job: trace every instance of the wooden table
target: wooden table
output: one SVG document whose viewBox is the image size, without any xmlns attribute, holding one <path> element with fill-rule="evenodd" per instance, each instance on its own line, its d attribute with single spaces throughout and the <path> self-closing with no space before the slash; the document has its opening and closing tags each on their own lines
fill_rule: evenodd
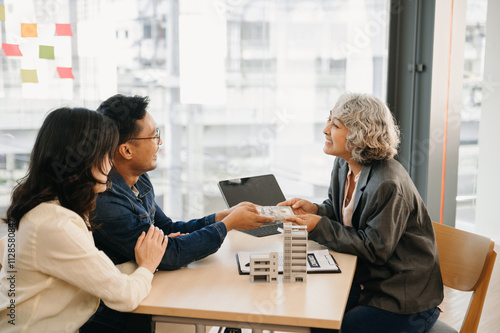
<svg viewBox="0 0 500 333">
<path fill-rule="evenodd" d="M 338 329 L 341 323 L 356 265 L 356 257 L 351 255 L 331 252 L 343 273 L 309 274 L 305 283 L 284 283 L 281 274 L 277 283 L 250 282 L 249 275 L 239 275 L 235 254 L 240 251 L 261 252 L 282 251 L 283 235 L 268 236 L 259 238 L 237 231 L 230 231 L 219 251 L 180 270 L 167 272 L 157 272 L 153 280 L 151 293 L 134 312 L 154 315 L 152 320 L 173 323 L 187 323 L 196 325 L 196 332 L 205 332 L 205 325 L 231 327 L 250 328 L 255 332 L 260 332 L 264 329 L 273 331 L 308 332 L 310 327 Z M 308 250 L 316 250 L 325 248 L 315 242 L 309 241 Z"/>
</svg>

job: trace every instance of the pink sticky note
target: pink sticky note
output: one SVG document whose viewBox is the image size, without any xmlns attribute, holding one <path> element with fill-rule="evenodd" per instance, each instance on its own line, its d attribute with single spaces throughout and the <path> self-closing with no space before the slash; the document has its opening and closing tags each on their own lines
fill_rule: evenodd
<svg viewBox="0 0 500 333">
<path fill-rule="evenodd" d="M 70 67 L 57 67 L 57 71 L 59 75 L 60 78 L 65 78 L 74 79 L 73 73 L 72 72 L 72 68 Z"/>
<path fill-rule="evenodd" d="M 70 24 L 55 24 L 56 30 L 56 35 L 59 36 L 73 36 L 71 26 Z"/>
<path fill-rule="evenodd" d="M 19 45 L 15 44 L 10 44 L 2 43 L 2 49 L 3 49 L 6 56 L 22 56 L 22 54 L 19 48 Z"/>
</svg>

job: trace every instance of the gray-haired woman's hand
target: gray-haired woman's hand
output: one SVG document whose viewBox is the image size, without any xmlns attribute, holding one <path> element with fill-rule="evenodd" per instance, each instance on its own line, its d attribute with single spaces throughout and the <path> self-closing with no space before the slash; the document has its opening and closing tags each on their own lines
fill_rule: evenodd
<svg viewBox="0 0 500 333">
<path fill-rule="evenodd" d="M 318 210 L 318 206 L 306 200 L 298 198 L 294 198 L 277 204 L 277 206 L 290 206 L 292 209 L 295 215 L 312 214 L 317 214 Z"/>
</svg>

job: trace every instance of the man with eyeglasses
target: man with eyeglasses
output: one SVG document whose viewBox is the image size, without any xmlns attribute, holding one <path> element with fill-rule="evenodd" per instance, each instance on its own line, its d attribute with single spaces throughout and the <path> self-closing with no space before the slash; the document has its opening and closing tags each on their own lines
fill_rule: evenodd
<svg viewBox="0 0 500 333">
<path fill-rule="evenodd" d="M 114 120 L 118 127 L 120 136 L 118 146 L 114 156 L 114 166 L 108 177 L 107 190 L 98 195 L 95 211 L 91 217 L 97 227 L 93 234 L 96 246 L 107 254 L 115 264 L 122 264 L 135 259 L 134 250 L 137 238 L 153 224 L 169 236 L 169 243 L 158 269 L 163 270 L 174 270 L 214 253 L 219 249 L 228 231 L 233 229 L 248 230 L 258 227 L 272 219 L 261 216 L 251 203 L 243 203 L 233 208 L 186 222 L 173 222 L 156 203 L 153 186 L 147 173 L 157 167 L 158 152 L 162 141 L 158 127 L 150 114 L 146 111 L 149 101 L 149 97 L 115 95 L 103 102 L 96 111 Z M 102 303 L 96 313 L 79 332 L 146 332 L 152 329 L 148 316 L 120 313 L 110 309 Z"/>
</svg>

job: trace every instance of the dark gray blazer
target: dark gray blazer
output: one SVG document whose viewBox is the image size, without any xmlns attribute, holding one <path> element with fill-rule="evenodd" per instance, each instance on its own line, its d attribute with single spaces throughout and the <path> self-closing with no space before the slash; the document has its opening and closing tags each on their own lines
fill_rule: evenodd
<svg viewBox="0 0 500 333">
<path fill-rule="evenodd" d="M 338 252 L 353 254 L 359 258 L 353 283 L 365 285 L 359 300 L 359 304 L 375 307 L 400 314 L 411 314 L 427 310 L 439 305 L 443 298 L 443 285 L 439 266 L 438 253 L 432 223 L 424 203 L 407 172 L 397 160 L 381 161 L 371 165 L 363 166 L 356 189 L 352 223 L 353 227 L 343 226 L 342 205 L 348 166 L 344 159 L 336 158 L 331 176 L 331 182 L 328 197 L 319 207 L 318 214 L 322 217 L 315 229 L 309 234 L 309 238 Z"/>
</svg>

